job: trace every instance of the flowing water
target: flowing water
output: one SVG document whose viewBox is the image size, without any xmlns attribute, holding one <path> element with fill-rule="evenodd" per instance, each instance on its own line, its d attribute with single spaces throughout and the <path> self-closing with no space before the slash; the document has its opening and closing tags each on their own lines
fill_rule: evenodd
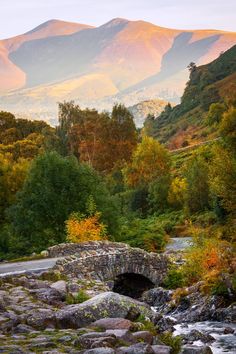
<svg viewBox="0 0 236 354">
<path fill-rule="evenodd" d="M 189 333 L 192 330 L 197 330 L 205 334 L 209 334 L 216 339 L 211 344 L 207 344 L 211 347 L 213 353 L 216 354 L 228 353 L 229 354 L 236 354 L 236 324 L 230 323 L 219 322 L 207 321 L 199 322 L 187 324 L 179 324 L 174 326 L 175 330 L 174 335 L 185 334 Z M 234 329 L 234 334 L 224 334 L 224 330 L 226 327 L 230 327 Z M 192 344 L 199 345 L 204 344 L 200 341 L 197 341 Z"/>
</svg>

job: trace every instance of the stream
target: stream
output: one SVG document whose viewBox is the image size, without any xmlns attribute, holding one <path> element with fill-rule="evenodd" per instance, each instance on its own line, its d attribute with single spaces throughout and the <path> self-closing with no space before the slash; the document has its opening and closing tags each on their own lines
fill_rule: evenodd
<svg viewBox="0 0 236 354">
<path fill-rule="evenodd" d="M 209 334 L 215 338 L 215 341 L 206 345 L 209 345 L 212 350 L 213 354 L 223 354 L 221 353 L 236 354 L 236 324 L 230 323 L 219 322 L 207 321 L 202 322 L 178 324 L 174 326 L 175 330 L 173 335 L 188 334 L 192 330 L 197 330 L 205 334 Z M 230 327 L 234 329 L 235 332 L 232 334 L 224 334 L 224 330 L 226 327 Z M 201 345 L 204 344 L 200 341 L 196 341 L 192 344 L 197 345 Z"/>
</svg>

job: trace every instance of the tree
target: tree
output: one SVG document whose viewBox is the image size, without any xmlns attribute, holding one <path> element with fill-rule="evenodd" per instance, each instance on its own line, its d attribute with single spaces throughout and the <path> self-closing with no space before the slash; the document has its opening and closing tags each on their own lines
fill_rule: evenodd
<svg viewBox="0 0 236 354">
<path fill-rule="evenodd" d="M 196 71 L 197 67 L 196 63 L 192 62 L 191 61 L 187 67 L 190 73 L 191 74 Z"/>
<path fill-rule="evenodd" d="M 5 214 L 8 207 L 14 202 L 16 194 L 22 187 L 29 167 L 29 161 L 24 159 L 19 159 L 18 161 L 14 161 L 11 154 L 0 154 L 0 227 L 6 220 L 6 216 Z"/>
<path fill-rule="evenodd" d="M 76 156 L 78 160 L 86 162 L 100 172 L 107 173 L 111 171 L 118 162 L 123 161 L 128 161 L 137 142 L 137 136 L 132 114 L 122 105 L 114 105 L 111 115 L 104 112 L 98 114 L 98 111 L 89 109 L 81 110 L 79 106 L 74 104 L 74 102 L 65 102 L 59 104 L 59 125 L 57 128 L 58 135 L 66 149 L 65 154 L 72 154 Z"/>
<path fill-rule="evenodd" d="M 214 150 L 214 154 L 210 168 L 210 184 L 212 193 L 217 196 L 220 202 L 221 206 L 226 209 L 229 214 L 235 215 L 236 205 L 236 160 L 234 152 L 224 148 L 218 145 Z"/>
<path fill-rule="evenodd" d="M 232 150 L 236 152 L 236 108 L 234 107 L 230 107 L 227 112 L 224 113 L 223 116 L 222 120 L 219 127 L 219 131 L 221 135 L 224 139 L 228 145 Z"/>
<path fill-rule="evenodd" d="M 113 154 L 115 155 L 116 163 L 119 161 L 129 161 L 132 155 L 133 151 L 137 144 L 137 134 L 135 126 L 133 119 L 133 116 L 125 106 L 120 104 L 117 104 L 113 107 L 111 115 L 110 134 L 110 148 Z"/>
<path fill-rule="evenodd" d="M 168 194 L 170 187 L 171 179 L 170 174 L 164 174 L 166 175 L 159 176 L 152 182 L 150 183 L 148 191 L 149 191 L 149 197 L 148 195 L 150 210 L 152 212 L 162 213 L 167 207 L 168 205 Z"/>
<path fill-rule="evenodd" d="M 106 226 L 100 222 L 100 218 L 101 214 L 97 212 L 95 214 L 87 217 L 78 213 L 73 213 L 70 217 L 66 222 L 67 241 L 76 243 L 90 241 L 96 241 L 104 239 L 106 232 Z"/>
<path fill-rule="evenodd" d="M 208 112 L 207 119 L 207 121 L 209 125 L 219 124 L 222 118 L 224 111 L 225 113 L 226 108 L 225 104 L 221 103 L 212 103 Z"/>
<path fill-rule="evenodd" d="M 157 141 L 150 137 L 144 136 L 141 143 L 137 147 L 132 156 L 131 162 L 125 170 L 126 180 L 128 184 L 133 187 L 143 186 L 147 185 L 155 180 L 159 177 L 169 175 L 170 169 L 170 157 L 167 150 Z"/>
<path fill-rule="evenodd" d="M 182 208 L 184 204 L 184 198 L 186 191 L 187 186 L 186 179 L 178 177 L 177 177 L 172 180 L 168 194 L 168 200 L 169 204 L 175 208 Z"/>
<path fill-rule="evenodd" d="M 86 165 L 79 164 L 74 157 L 64 158 L 53 152 L 38 157 L 33 163 L 25 182 L 22 190 L 18 194 L 16 203 L 9 209 L 9 218 L 13 226 L 14 231 L 17 236 L 17 252 L 29 252 L 41 250 L 50 245 L 65 241 L 65 222 L 71 213 L 75 212 L 86 213 L 87 202 L 92 195 L 97 206 L 98 211 L 102 213 L 101 221 L 108 225 L 108 233 L 113 234 L 118 227 L 118 217 L 114 203 L 101 179 L 92 168 Z"/>
<path fill-rule="evenodd" d="M 209 187 L 208 172 L 208 168 L 206 163 L 203 157 L 196 155 L 187 163 L 185 170 L 184 176 L 186 179 L 187 184 L 185 198 L 185 202 L 188 210 L 192 213 L 204 210 L 209 207 Z"/>
</svg>

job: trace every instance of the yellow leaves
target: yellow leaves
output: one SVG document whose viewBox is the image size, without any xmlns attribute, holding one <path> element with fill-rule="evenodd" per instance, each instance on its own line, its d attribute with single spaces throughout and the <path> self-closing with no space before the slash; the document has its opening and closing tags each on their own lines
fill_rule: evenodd
<svg viewBox="0 0 236 354">
<path fill-rule="evenodd" d="M 141 143 L 137 147 L 133 154 L 131 163 L 125 171 L 127 184 L 134 187 L 135 186 L 143 184 L 147 184 L 151 182 L 159 176 L 165 175 L 169 173 L 170 165 L 170 161 L 168 153 L 166 149 L 157 141 L 150 137 L 144 136 Z"/>
<path fill-rule="evenodd" d="M 95 214 L 86 218 L 81 217 L 77 214 L 72 214 L 70 218 L 66 222 L 67 239 L 69 242 L 80 243 L 78 242 L 95 241 L 100 240 L 105 238 L 106 232 L 106 226 L 99 221 L 101 214 L 97 212 Z"/>
<path fill-rule="evenodd" d="M 174 178 L 171 184 L 170 189 L 168 195 L 168 201 L 171 205 L 176 206 L 182 206 L 184 202 L 184 197 L 187 187 L 187 183 L 185 178 L 175 177 L 177 178 Z"/>
</svg>

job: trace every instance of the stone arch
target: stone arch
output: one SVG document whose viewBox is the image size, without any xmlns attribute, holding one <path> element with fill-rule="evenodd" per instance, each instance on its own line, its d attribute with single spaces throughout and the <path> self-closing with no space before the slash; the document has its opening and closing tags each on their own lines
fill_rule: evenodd
<svg viewBox="0 0 236 354">
<path fill-rule="evenodd" d="M 54 268 L 69 276 L 76 277 L 80 279 L 85 278 L 95 279 L 105 282 L 114 282 L 114 280 L 122 274 L 136 274 L 145 277 L 152 283 L 157 286 L 161 283 L 167 272 L 168 260 L 165 255 L 153 253 L 149 253 L 143 250 L 136 248 L 132 248 L 124 244 L 109 242 L 90 242 L 77 246 L 79 245 L 69 244 L 69 251 L 72 253 L 74 247 L 75 253 L 65 257 L 58 261 Z M 59 250 L 66 253 L 68 249 L 63 244 Z M 53 250 L 55 256 L 55 245 Z"/>
</svg>

